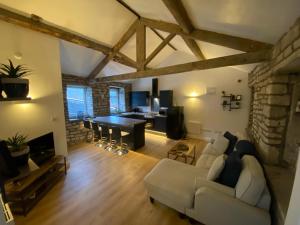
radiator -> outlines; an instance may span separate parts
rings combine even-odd
[[[13,216],[11,212],[10,208],[8,204],[4,204],[1,193],[0,194],[0,225],[12,225],[16,224],[14,222]]]

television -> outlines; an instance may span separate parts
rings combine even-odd
[[[30,158],[39,166],[50,159],[55,156],[55,152],[54,141],[53,132],[51,132],[31,140],[27,143],[30,149]]]

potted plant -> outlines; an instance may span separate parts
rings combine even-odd
[[[23,65],[20,65],[14,66],[11,60],[8,60],[10,64],[1,64],[0,71],[0,76],[1,84],[0,84],[2,90],[1,91],[3,90],[8,98],[26,98],[29,92],[29,80],[27,79],[22,79],[22,77],[28,76],[30,71]]]
[[[17,134],[10,138],[8,138],[6,142],[7,142],[8,149],[10,150],[11,155],[15,160],[16,164],[19,166],[23,166],[27,164],[28,163],[29,155],[29,147],[26,143],[27,136],[22,135],[17,133]]]

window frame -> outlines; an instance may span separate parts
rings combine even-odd
[[[118,114],[124,112],[126,112],[126,94],[125,89],[124,87],[116,86],[109,86],[109,110],[110,114]],[[117,89],[118,91],[117,95],[118,97],[117,96],[118,102],[118,108],[116,112],[112,112],[111,109],[111,103],[110,90],[113,89]],[[120,90],[122,89],[124,93],[124,111],[120,110],[121,106],[120,108]]]
[[[93,91],[91,87],[86,85],[68,84],[66,86],[66,98],[67,112],[68,120],[71,121],[79,121],[85,118],[93,118],[94,114],[94,112],[93,97],[91,96],[92,113],[90,116],[88,113],[88,103],[87,92],[89,88],[91,92],[93,95]],[[84,105],[84,113],[83,118],[74,117],[70,117],[69,105],[68,100],[68,88],[82,88],[84,93],[83,99]]]

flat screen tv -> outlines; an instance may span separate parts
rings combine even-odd
[[[39,166],[48,160],[55,156],[55,152],[54,141],[53,132],[49,132],[51,133],[46,134],[31,140],[28,143],[29,148],[30,146],[30,158]]]

